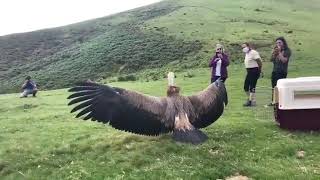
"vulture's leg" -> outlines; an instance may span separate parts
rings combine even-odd
[[[194,128],[194,127],[189,121],[187,114],[183,113],[184,114],[180,114],[175,117],[175,128],[173,134],[173,138],[175,141],[187,143],[198,144],[205,142],[208,138],[207,135],[198,129]]]

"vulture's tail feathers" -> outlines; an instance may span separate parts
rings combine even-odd
[[[186,131],[180,130],[176,130],[173,132],[173,136],[172,136],[175,141],[185,143],[190,143],[195,145],[200,144],[204,142],[208,139],[207,135],[203,133],[203,132],[198,129],[193,129],[191,130],[184,130]]]

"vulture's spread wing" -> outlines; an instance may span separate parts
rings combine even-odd
[[[222,115],[224,108],[225,104],[226,106],[228,102],[227,92],[225,88],[224,83],[220,81],[216,81],[216,82],[209,85],[206,89],[202,91],[198,94],[193,96],[189,96],[189,98],[195,110],[196,116],[196,118],[192,120],[192,124],[197,128],[203,128],[208,126],[214,122]]]
[[[101,85],[90,82],[83,82],[85,83],[80,83],[76,86],[68,90],[74,93],[69,96],[68,99],[72,99],[68,105],[79,103],[73,108],[71,112],[81,110],[76,117],[84,116],[84,120],[92,119],[91,120],[110,124],[113,127],[117,129],[127,131],[138,134],[147,135],[157,135],[171,131],[173,127],[173,122],[171,123],[166,121],[164,116],[167,104],[166,98],[161,98],[144,95],[136,92],[114,87],[112,87],[105,85]]]

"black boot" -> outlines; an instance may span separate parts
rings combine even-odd
[[[34,98],[35,96],[36,98],[36,95],[37,91],[35,89],[32,94]]]
[[[250,100],[246,100],[248,101],[242,105],[245,107],[247,107],[251,106],[251,101]]]
[[[267,106],[272,107],[270,106],[274,106],[274,105],[271,101],[271,103],[267,104]]]

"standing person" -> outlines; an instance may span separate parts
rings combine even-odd
[[[291,51],[287,44],[286,39],[285,41],[284,37],[280,37],[276,39],[276,44],[273,51],[271,58],[271,60],[273,63],[273,69],[271,78],[272,92],[272,102],[268,105],[271,106],[273,105],[273,96],[274,88],[276,85],[278,80],[281,79],[285,78],[287,77],[288,69],[288,63],[291,55]]]
[[[30,76],[27,76],[23,85],[22,86],[23,92],[22,92],[20,97],[23,98],[21,97],[26,97],[30,94],[32,94],[34,98],[35,96],[36,98],[37,88],[36,83],[32,81]]]
[[[229,60],[228,56],[224,53],[224,49],[222,45],[220,44],[218,44],[216,45],[215,54],[211,59],[210,64],[209,62],[209,67],[211,67],[211,83],[212,83],[218,79],[221,78],[221,79],[224,83],[228,77],[227,67],[229,64]]]
[[[242,49],[245,54],[245,58],[244,62],[247,73],[244,84],[244,90],[247,96],[247,100],[245,104],[242,105],[244,106],[256,106],[256,99],[255,92],[257,81],[260,75],[262,68],[262,62],[261,58],[259,54],[256,50],[252,49],[251,45],[249,43],[245,43],[241,45],[243,49]]]

